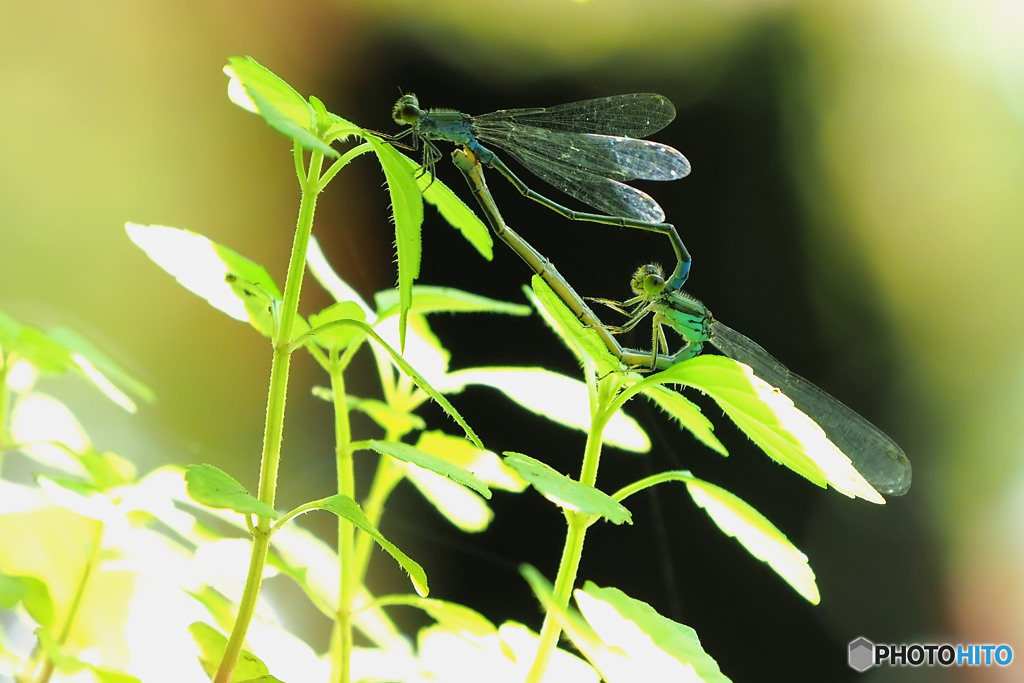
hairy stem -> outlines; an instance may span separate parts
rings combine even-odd
[[[318,181],[323,162],[323,154],[313,151],[311,155],[308,171],[300,183],[302,192],[296,229],[286,278],[284,299],[274,340],[258,494],[259,500],[272,507],[275,501],[277,477],[280,459],[290,362],[292,351],[290,343],[295,322],[304,272],[305,256],[312,229],[319,188]],[[254,614],[269,547],[271,519],[260,517],[256,522],[248,572],[237,617],[215,678],[215,683],[228,683]]]

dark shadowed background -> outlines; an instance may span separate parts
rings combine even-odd
[[[12,5],[0,25],[0,309],[35,325],[72,324],[154,387],[160,402],[129,418],[90,391],[62,388],[100,448],[116,450],[146,469],[165,463],[211,462],[255,487],[270,355],[266,341],[180,288],[127,241],[125,220],[194,229],[253,258],[283,279],[298,199],[289,142],[228,102],[221,68],[230,55],[251,55],[307,95],[316,94],[337,114],[366,127],[394,132],[389,110],[401,92],[416,92],[422,104],[476,113],[638,91],[662,92],[677,105],[677,120],[656,138],[681,150],[694,165],[691,177],[669,184],[647,184],[695,257],[688,289],[726,322],[878,424],[903,445],[915,467],[910,495],[878,507],[817,489],[768,461],[709,401],[702,403],[732,455],[725,461],[640,404],[630,407],[655,441],[646,457],[607,450],[598,483],[608,491],[657,470],[683,467],[740,495],[771,519],[808,555],[821,587],[822,605],[813,607],[711,524],[680,489],[664,488],[632,500],[633,527],[597,526],[588,537],[580,577],[618,588],[697,630],[706,649],[734,680],[1015,681],[1014,669],[889,670],[858,677],[846,666],[846,643],[860,635],[878,642],[1009,643],[1024,655],[1024,474],[1021,232],[1024,203],[1024,11],[1003,2],[681,2],[455,1],[143,3],[110,1]],[[498,622],[513,618],[538,629],[541,612],[516,568],[528,561],[553,578],[564,531],[557,509],[536,495],[495,495],[496,522],[477,537],[457,533],[407,486],[394,497],[383,531],[426,567],[435,597],[468,603]],[[671,250],[657,234],[566,221],[530,202],[492,173],[489,182],[507,220],[551,259],[583,295],[625,299],[631,270],[651,260],[670,265]],[[369,155],[342,171],[321,201],[315,231],[337,270],[365,296],[394,284],[393,233],[383,175]],[[309,386],[326,381],[300,354],[292,375],[278,507],[330,494],[333,467],[329,407],[309,396]],[[481,316],[433,320],[456,365],[541,365],[579,376],[573,360],[535,316],[526,320]],[[453,400],[491,449],[524,451],[568,473],[578,469],[584,437],[521,411],[492,391],[474,388]],[[421,280],[521,302],[529,270],[499,243],[489,264],[428,208]],[[265,594],[280,601],[294,629],[322,649],[327,625],[285,586]],[[379,561],[370,586],[380,593],[409,586],[397,567]],[[328,299],[309,279],[302,311],[317,311]],[[459,174],[442,162],[438,175],[469,201]],[[329,535],[333,520],[312,515],[301,522]],[[372,393],[372,377],[356,373],[352,392]],[[452,428],[435,410],[432,427]]]

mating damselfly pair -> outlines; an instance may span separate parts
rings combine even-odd
[[[532,267],[584,324],[598,331],[607,348],[628,367],[654,370],[682,362],[699,354],[707,341],[725,355],[750,367],[754,374],[781,391],[820,426],[872,486],[882,493],[900,496],[909,490],[913,471],[904,451],[889,437],[863,417],[809,381],[793,373],[753,341],[714,319],[706,307],[681,289],[690,272],[690,256],[673,225],[665,222],[665,212],[651,196],[625,183],[634,180],[674,180],[690,174],[690,164],[682,154],[667,145],[639,138],[660,131],[675,118],[675,108],[667,98],[650,92],[593,99],[545,108],[502,110],[474,117],[452,110],[422,110],[415,95],[404,95],[392,110],[395,121],[410,127],[396,138],[411,136],[413,148],[423,148],[422,171],[431,173],[442,155],[434,143],[447,140],[461,148],[454,156],[494,232]],[[614,306],[630,316],[623,326],[605,326],[549,261],[505,224],[484,180],[480,164],[495,169],[526,196],[568,218],[653,231],[668,235],[678,261],[668,279],[656,266],[643,266],[632,279],[633,298]],[[484,142],[503,150],[544,181],[605,214],[574,211],[528,187]],[[613,335],[636,327],[648,315],[652,316],[652,348],[647,352],[622,347]],[[674,328],[684,340],[684,347],[670,354],[662,327]]]

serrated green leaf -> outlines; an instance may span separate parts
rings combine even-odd
[[[378,452],[415,465],[422,468],[453,480],[474,490],[486,498],[491,498],[491,493],[487,485],[470,472],[444,459],[426,452],[409,444],[399,442],[371,440],[369,446]]]
[[[643,392],[646,397],[660,407],[679,423],[681,427],[689,431],[706,446],[724,456],[728,456],[727,450],[713,433],[714,425],[703,414],[698,406],[680,394],[661,385],[655,385]]]
[[[565,476],[544,463],[519,453],[505,452],[505,462],[547,499],[562,508],[590,515],[597,515],[603,517],[616,524],[625,522],[632,523],[631,514],[626,508],[602,491]]]
[[[467,241],[487,260],[493,260],[493,239],[488,228],[472,209],[468,206],[449,188],[431,173],[419,174],[421,163],[403,154],[399,154],[404,160],[409,170],[416,178],[424,199],[435,207],[444,219],[453,227],[459,230]]]
[[[706,481],[691,477],[685,481],[688,490],[695,503],[706,511],[715,523],[724,533],[735,538],[754,556],[766,563],[801,595],[813,604],[819,604],[820,596],[814,574],[808,563],[808,558],[791,543],[785,535],[766,518],[744,501],[730,492]]]
[[[316,132],[300,125],[275,107],[257,91],[247,87],[246,92],[256,107],[258,113],[268,125],[304,148],[319,152],[327,157],[338,158],[340,154],[317,136]]]
[[[483,445],[479,438],[461,415],[443,395],[415,368],[399,353],[376,331],[365,324],[352,321],[353,326],[361,326],[376,344],[375,348],[382,350],[401,370],[405,374],[413,380],[417,386],[435,402],[461,427],[472,442],[482,448]],[[422,316],[413,316],[413,320],[422,320]],[[385,325],[389,322],[383,321]]]
[[[399,326],[400,346],[404,348],[407,315],[412,303],[412,284],[419,277],[422,247],[421,229],[423,220],[423,199],[419,188],[408,168],[406,158],[390,145],[372,137],[367,137],[378,157],[385,175],[391,199],[396,231],[396,249],[398,265],[398,287],[400,294],[400,321]]]
[[[279,514],[272,508],[248,493],[244,487],[225,472],[211,465],[187,465],[185,477],[188,495],[195,501],[205,506],[217,509],[227,509],[244,514],[252,514],[277,520]]]
[[[362,309],[357,303],[349,301],[337,302],[317,313],[310,315],[309,322],[313,329],[325,326],[332,322],[344,320],[356,320],[365,323],[365,315]],[[365,332],[350,326],[334,325],[315,333],[315,341],[325,349],[339,351],[345,348],[354,341],[365,336]]]
[[[494,513],[483,498],[475,492],[440,474],[422,468],[407,468],[406,477],[434,506],[442,515],[461,530],[472,533],[482,531],[489,526],[494,517]],[[514,490],[523,490],[527,484],[514,471],[504,465],[495,453],[481,449],[461,438],[435,431],[422,434],[415,446],[420,450],[470,472],[485,483]]]
[[[249,317],[243,300],[236,295],[227,280],[228,274],[255,285],[269,298],[281,299],[281,293],[267,271],[261,266],[197,233],[164,226],[147,226],[125,223],[129,238],[147,254],[154,262],[171,275],[188,290],[207,300],[211,305],[239,321],[248,321]]]
[[[441,382],[449,367],[451,355],[432,330],[428,318],[416,313],[410,313],[408,317],[408,331],[405,347],[401,355],[419,372],[433,384]],[[386,318],[379,319],[374,328],[393,350],[400,345],[399,330],[399,316],[393,315]],[[382,356],[379,360],[387,362]]]
[[[225,74],[240,86],[256,92],[281,113],[301,127],[311,129],[314,122],[312,106],[286,82],[251,57],[230,57],[223,70]],[[258,113],[250,101],[243,98],[239,101],[231,100],[237,105],[254,113]],[[236,90],[229,90],[230,95],[240,94]]]
[[[487,367],[461,370],[450,373],[443,380],[441,388],[447,392],[460,392],[468,385],[473,384],[495,388],[522,407],[536,414],[568,427],[587,432],[591,425],[591,418],[587,388],[583,382],[542,368]],[[637,422],[620,410],[610,418],[602,435],[604,443],[634,452],[646,452],[650,450],[650,442],[646,434]]]
[[[312,105],[281,79],[251,58],[240,58],[234,57],[224,68],[224,73],[229,76],[228,94],[231,101],[246,110],[260,115],[268,125],[305,148],[318,151],[329,157],[339,157],[338,153],[317,136],[317,115]]]
[[[314,534],[297,524],[287,524],[278,527],[274,533],[270,557],[268,561],[296,580],[316,608],[329,618],[335,618],[338,599],[339,558],[335,550]],[[407,636],[402,634],[393,621],[363,584],[357,593],[356,608],[353,619],[362,635],[381,648],[399,650],[408,646]]]
[[[793,405],[792,401],[778,390],[755,376],[749,367],[723,356],[703,355],[677,364],[638,383],[636,389],[656,384],[675,383],[693,387],[711,396],[742,431],[746,433],[767,455],[819,486],[830,485],[845,495],[883,504],[885,499],[867,483],[845,455],[829,440],[819,426]]]
[[[527,483],[494,452],[480,448],[463,438],[447,434],[440,431],[434,430],[421,433],[416,445],[422,450],[438,456],[467,470],[492,487],[518,492],[526,489]]]
[[[729,679],[723,675],[717,663],[703,648],[695,631],[691,628],[662,616],[648,604],[630,597],[617,588],[602,588],[589,581],[582,588],[574,591],[574,597],[582,615],[597,638],[579,638],[574,634],[569,634],[584,654],[598,669],[607,683],[632,683],[636,681],[702,681],[706,683],[728,683]]]
[[[303,507],[327,510],[347,520],[366,533],[384,550],[390,554],[405,570],[408,574],[418,595],[425,597],[429,590],[426,575],[421,566],[410,558],[382,535],[370,521],[356,502],[350,498],[341,494],[336,495],[310,503]]]
[[[453,288],[418,285],[413,288],[413,299],[410,312],[426,315],[437,313],[494,313],[521,316],[530,315],[531,309],[527,306],[493,299]],[[374,297],[379,316],[383,318],[393,314],[398,307],[398,293],[393,289],[379,291]]]

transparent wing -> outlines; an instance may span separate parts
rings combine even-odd
[[[643,191],[615,180],[592,173],[578,167],[570,167],[553,163],[549,157],[524,148],[507,151],[527,169],[554,187],[609,216],[629,218],[658,224],[665,220],[665,213],[655,200]]]
[[[675,108],[666,97],[652,93],[633,93],[580,101],[544,108],[510,109],[472,117],[474,125],[488,125],[492,123],[506,121],[519,125],[540,127],[569,132],[634,137],[644,137],[661,130],[675,118]]]
[[[893,440],[863,417],[809,381],[793,373],[760,346],[745,336],[717,321],[711,321],[709,340],[720,351],[727,356],[750,366],[757,376],[779,389],[793,401],[794,405],[817,422],[829,438],[851,461],[864,478],[881,493],[903,495],[910,489],[912,477],[911,465],[905,453]]]
[[[677,150],[661,143],[618,136],[576,133],[571,133],[530,126],[516,126],[506,122],[476,127],[477,137],[482,141],[491,142],[518,158],[518,152],[531,153],[531,158],[553,168],[564,168],[561,173],[571,176],[576,169],[622,181],[629,181],[637,179],[667,181],[684,177],[690,173],[690,162]]]

